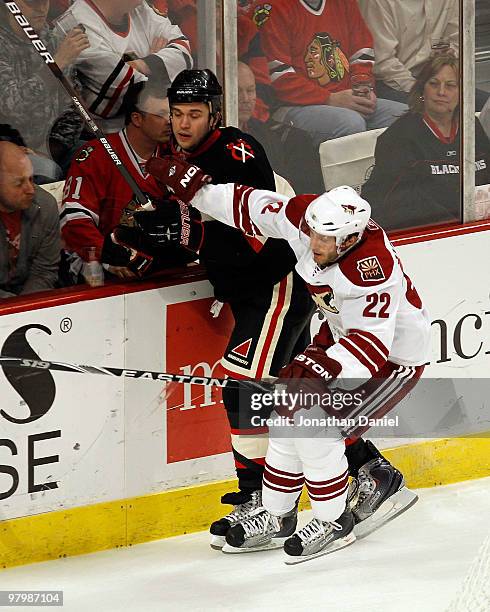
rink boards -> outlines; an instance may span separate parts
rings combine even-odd
[[[0,567],[8,566],[140,542],[203,529],[220,514],[219,496],[229,489],[233,471],[226,422],[219,389],[194,385],[165,384],[145,378],[115,378],[91,374],[37,371],[19,377],[0,370]],[[133,286],[109,287],[91,291],[66,293],[58,299],[40,298],[34,306],[0,308],[0,345],[2,354],[78,364],[212,376],[220,376],[219,360],[233,322],[227,307],[216,320],[208,314],[213,300],[210,284],[200,276],[189,274],[188,278],[172,283],[143,283],[136,292]],[[407,274],[411,277],[429,309],[433,323],[432,357],[424,376],[465,381],[487,378],[490,360],[490,270],[487,263],[490,224],[476,224],[422,238],[415,235],[396,241]],[[393,448],[387,454],[403,471],[410,485],[421,487],[490,475],[490,443],[485,436],[459,437],[428,436],[435,439],[393,439],[385,435],[380,445]],[[490,418],[484,404],[472,401],[465,407],[481,431],[490,429]]]

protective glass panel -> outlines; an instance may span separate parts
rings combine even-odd
[[[352,185],[371,202],[374,219],[391,231],[458,222],[462,221],[460,158],[460,131],[459,0],[438,0],[434,2],[377,2],[372,0],[326,1],[305,0],[301,2],[239,3],[238,28],[239,63],[238,72],[240,127],[256,136],[265,148],[275,171],[288,179],[296,192],[317,192],[344,184]],[[489,182],[482,175],[476,181]]]
[[[39,203],[50,210],[54,221],[58,215],[50,198],[30,184],[28,168],[31,162],[34,182],[53,194],[61,210],[61,229],[66,249],[60,284],[71,284],[85,280],[91,284],[102,284],[103,274],[100,263],[104,239],[120,223],[127,225],[127,212],[132,210],[133,193],[139,203],[162,195],[146,183],[144,161],[170,141],[169,111],[166,92],[171,82],[181,71],[200,64],[219,71],[220,46],[216,24],[220,22],[220,3],[215,1],[135,0],[120,2],[74,2],[70,0],[19,0],[15,3],[0,3],[0,91],[0,138],[22,146],[30,159],[26,164],[26,177],[21,178],[18,160],[9,154],[10,167],[2,170],[12,183],[2,189],[4,181],[0,184],[0,199],[9,198],[14,209],[33,207]],[[19,233],[11,215],[3,219],[9,243],[9,254],[0,271],[0,286],[15,294],[21,291],[33,255],[24,245],[25,237]],[[43,241],[46,282],[40,282],[38,290],[46,290],[59,282],[55,273],[56,255],[60,250],[60,237],[53,232],[48,249]],[[133,278],[118,243],[108,263],[117,277]],[[136,114],[134,138],[122,130],[131,123]],[[85,120],[76,109],[77,97],[85,107]],[[105,134],[110,139],[103,145],[95,140]],[[0,154],[12,145],[0,144]],[[96,268],[96,275],[87,272],[87,267]],[[130,244],[138,250],[145,250],[141,245]],[[124,171],[121,177],[115,167]]]
[[[490,4],[484,0],[476,0],[475,7],[475,78],[476,82],[475,101],[475,108],[477,115],[475,130],[476,155],[475,160],[475,203],[474,216],[475,220],[490,219],[490,186],[487,168],[489,163],[488,155],[490,132],[490,104],[489,100],[490,90]]]

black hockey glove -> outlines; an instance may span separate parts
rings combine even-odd
[[[199,251],[203,238],[203,225],[198,211],[175,198],[156,202],[156,210],[152,212],[139,211],[134,213],[135,227],[141,231],[144,242],[155,248],[161,249],[166,247],[180,245],[189,250],[195,252]]]
[[[104,241],[101,258],[102,263],[118,267],[126,267],[138,276],[141,277],[148,273],[153,261],[152,256],[140,250],[141,242],[141,238],[139,230],[122,226],[117,226],[110,234],[106,236]]]
[[[134,227],[140,231],[147,242],[157,248],[161,248],[180,243],[181,233],[181,218],[179,205],[174,201],[161,201],[157,203],[155,211],[138,211],[133,213],[134,223]]]
[[[203,172],[200,168],[181,159],[169,156],[163,157],[152,157],[146,164],[146,171],[152,175],[158,182],[165,186],[180,199],[187,203],[189,203],[200,188],[211,181],[211,177]]]

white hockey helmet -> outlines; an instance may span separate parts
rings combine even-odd
[[[306,210],[304,220],[308,228],[321,235],[335,237],[338,256],[342,255],[360,240],[371,215],[371,208],[368,202],[359,196],[357,192],[349,186],[339,186],[321,195],[311,202]],[[347,248],[343,247],[347,238],[357,234],[357,241]]]

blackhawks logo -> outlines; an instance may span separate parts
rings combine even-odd
[[[385,275],[377,257],[376,256],[373,256],[357,261],[357,268],[361,275],[362,280],[366,282],[371,282],[385,280]]]
[[[272,5],[267,3],[262,5],[258,5],[255,9],[253,16],[253,21],[257,27],[257,28],[261,28],[264,24],[269,18],[272,10]]]
[[[89,145],[79,151],[77,157],[76,156],[76,161],[80,163],[85,161],[94,150],[94,147],[93,147]]]
[[[255,157],[254,152],[250,144],[244,140],[240,138],[233,142],[229,143],[225,146],[230,152],[233,158],[238,161],[242,161],[244,164],[248,159],[252,159]]]
[[[320,86],[324,86],[332,82],[340,82],[349,71],[349,61],[341,49],[338,41],[332,39],[330,35],[325,32],[321,32],[314,35],[307,47],[304,57],[306,71],[309,78],[317,81]]]

